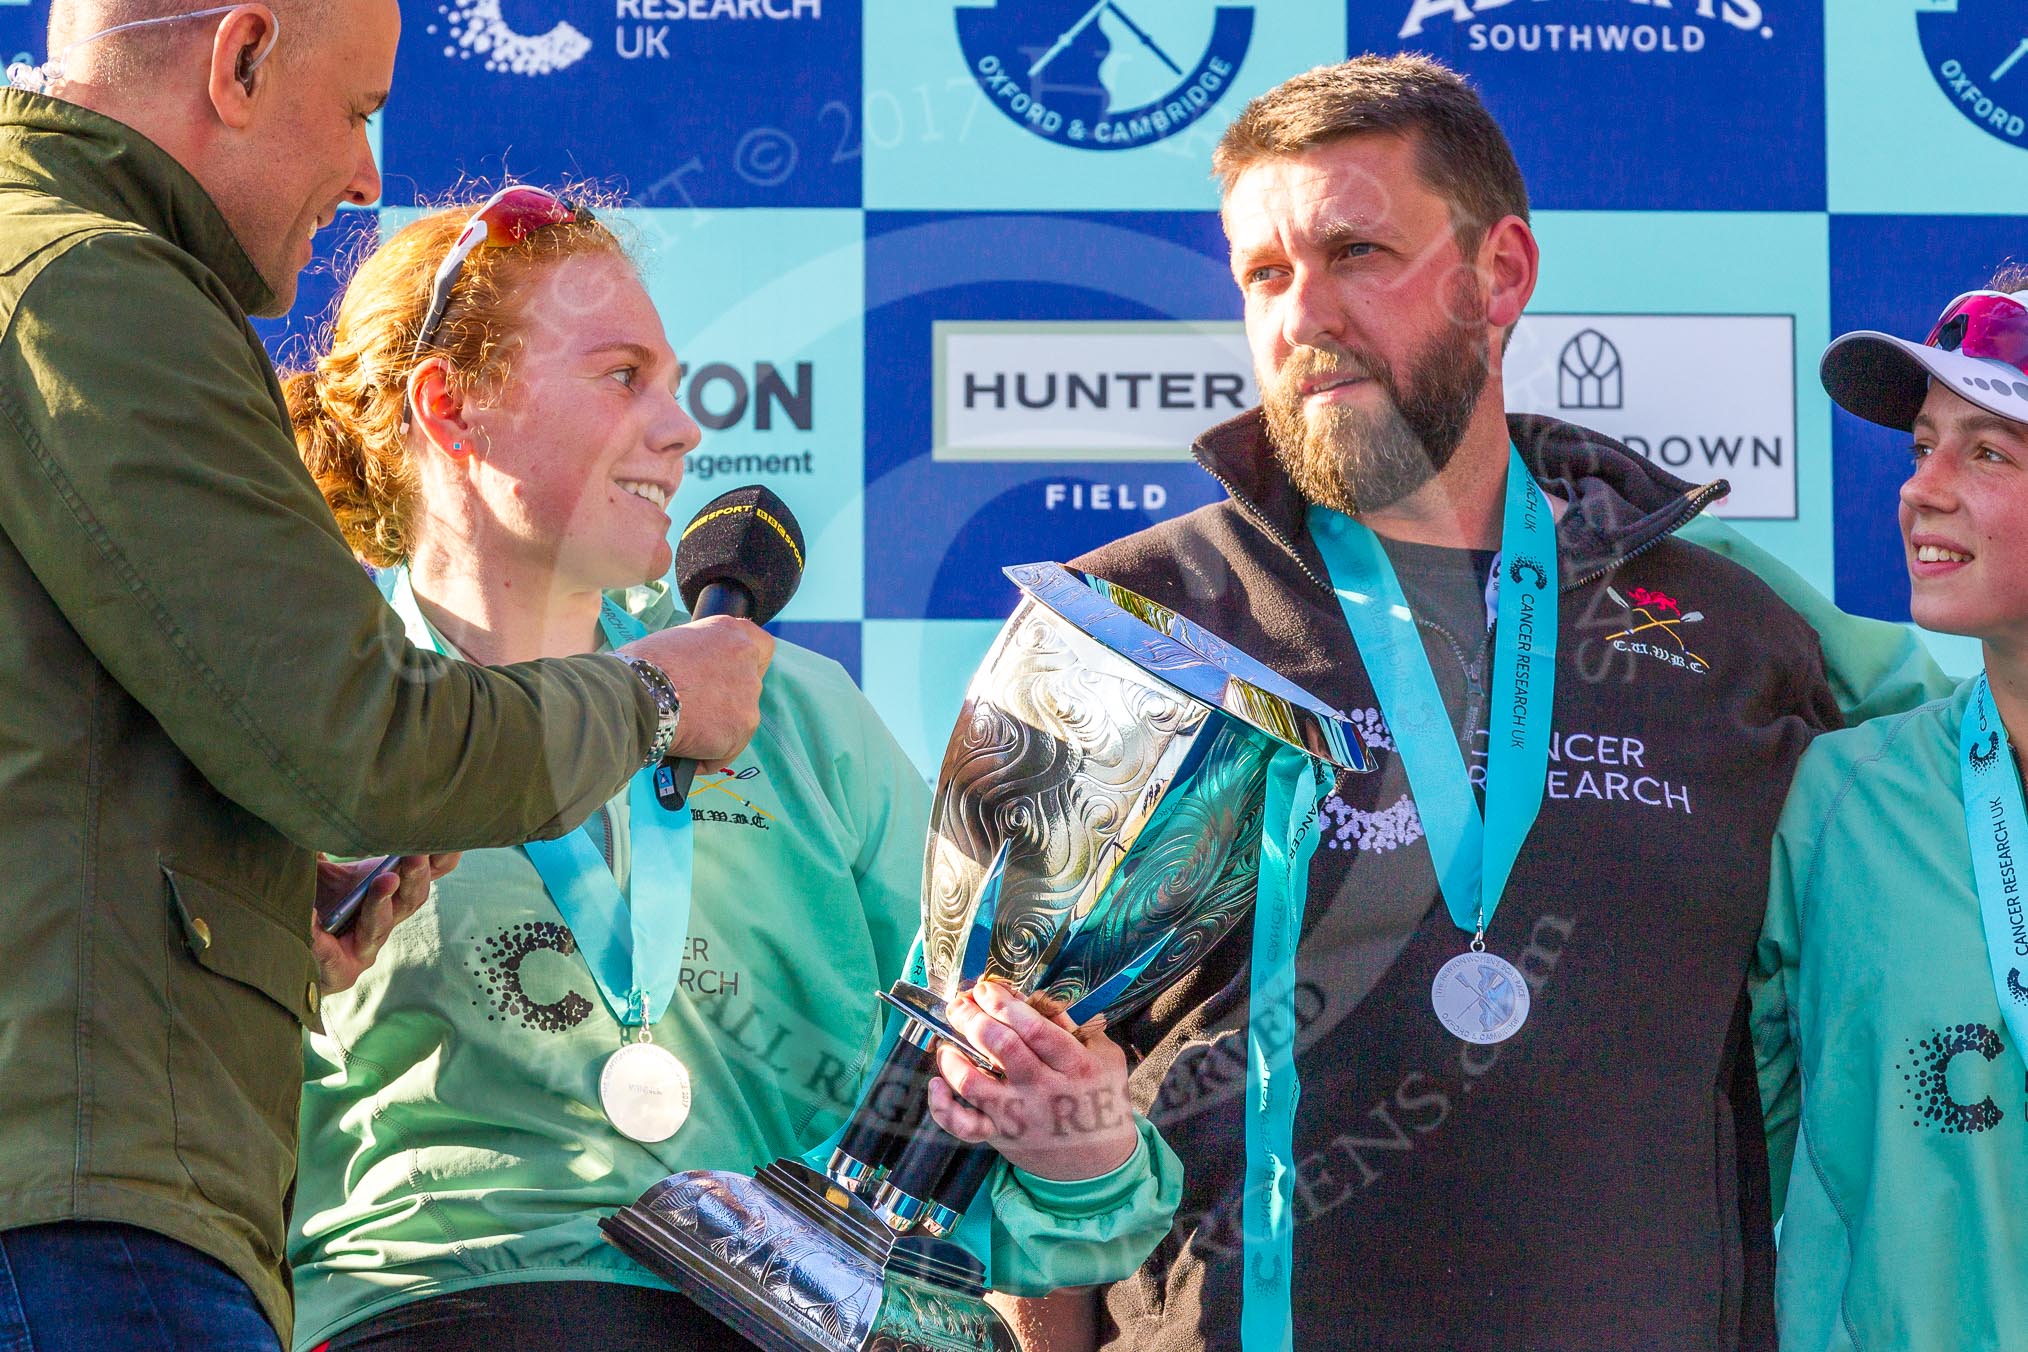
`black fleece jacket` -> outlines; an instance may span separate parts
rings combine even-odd
[[[1300,947],[1294,1324],[1299,1349],[1772,1349],[1772,1243],[1759,1104],[1744,1022],[1743,978],[1765,905],[1771,833],[1796,761],[1812,735],[1839,722],[1814,631],[1756,578],[1718,555],[1671,537],[1724,487],[1692,489],[1602,436],[1545,418],[1510,418],[1514,441],[1539,483],[1571,504],[1558,532],[1562,577],[1554,733],[1545,800],[1488,933],[1489,947],[1522,968],[1534,997],[1529,1023],[1504,1045],[1464,1045],[1441,1028],[1429,1006],[1433,975],[1468,943],[1443,908],[1405,773],[1303,517],[1306,504],[1274,461],[1256,410],[1208,432],[1195,451],[1231,498],[1103,548],[1073,564],[1189,615],[1364,724],[1378,759],[1374,774],[1342,776],[1326,809]],[[1238,1349],[1244,1130],[1241,1102],[1251,929],[1243,924],[1178,989],[1113,1031],[1131,1048],[1135,1097],[1185,1162],[1187,1191],[1172,1234],[1137,1275],[1108,1289],[1102,1323],[1116,1348]],[[1467,760],[1484,765],[1483,719]]]

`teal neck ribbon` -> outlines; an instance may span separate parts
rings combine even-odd
[[[1371,529],[1345,515],[1312,505],[1308,521],[1407,773],[1444,901],[1454,922],[1481,949],[1515,860],[1540,810],[1546,781],[1553,712],[1558,624],[1558,559],[1554,515],[1516,448],[1510,446],[1501,553],[1495,562],[1495,637],[1484,818],[1409,605],[1385,550]]]
[[[1249,1000],[1245,1118],[1246,1178],[1242,1204],[1243,1264],[1241,1335],[1244,1352],[1288,1352],[1294,1346],[1290,1297],[1293,1256],[1294,1119],[1301,1091],[1293,1059],[1298,1036],[1296,954],[1307,899],[1309,866],[1318,843],[1321,806],[1335,784],[1314,757],[1284,746],[1270,762],[1253,928]]]
[[[2023,879],[2017,851],[2023,846],[2028,813],[2008,734],[1993,702],[1987,675],[1981,672],[1962,719],[1959,738],[1961,790],[1988,955],[1998,1003],[2018,1050],[2028,1056],[2028,986],[2022,969],[2028,968],[2028,911],[2024,911]]]
[[[623,892],[587,824],[557,840],[528,842],[521,847],[536,868],[616,1020],[626,1029],[651,1027],[663,1017],[678,987],[692,908],[694,837],[690,809],[673,814],[660,806],[654,786],[655,766],[634,774],[628,788],[629,838],[633,858],[629,887]],[[406,569],[395,577],[388,600],[406,625],[411,643],[442,653],[444,647],[421,613]],[[609,598],[603,598],[599,623],[607,645],[616,648],[646,636],[641,623]]]

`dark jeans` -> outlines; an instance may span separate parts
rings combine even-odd
[[[522,1348],[547,1352],[727,1352],[746,1345],[745,1341],[683,1296],[663,1290],[596,1281],[540,1280],[504,1283],[417,1300],[345,1329],[316,1352],[521,1352]]]
[[[219,1262],[183,1244],[133,1226],[90,1222],[65,1222],[0,1231],[0,1352],[195,1352],[280,1352],[278,1339],[245,1283]]]

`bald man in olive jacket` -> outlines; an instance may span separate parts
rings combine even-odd
[[[312,927],[313,898],[347,881],[315,854],[403,854],[403,910],[426,896],[433,851],[506,845],[572,830],[658,751],[722,761],[750,737],[772,641],[745,621],[706,620],[625,649],[654,670],[595,655],[488,671],[415,650],[342,539],[297,451],[279,385],[247,315],[286,311],[318,226],[380,193],[365,123],[387,96],[400,29],[397,0],[272,0],[217,15],[162,0],[56,0],[47,93],[0,93],[0,944],[0,1347],[272,1348],[290,1338],[291,1302],[283,1242],[294,1174],[303,1028],[317,1028],[320,992],[348,985],[393,922],[393,878],[379,884],[368,917],[342,942]],[[91,38],[137,16],[159,23]]]

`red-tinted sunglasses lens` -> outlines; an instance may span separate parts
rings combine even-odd
[[[1947,310],[1925,343],[1979,359],[1998,360],[2028,375],[2028,307],[2008,296],[1976,294],[1962,298]]]
[[[538,230],[550,226],[591,221],[591,213],[538,188],[517,188],[502,194],[474,217],[488,225],[487,243],[497,245],[516,245]]]

